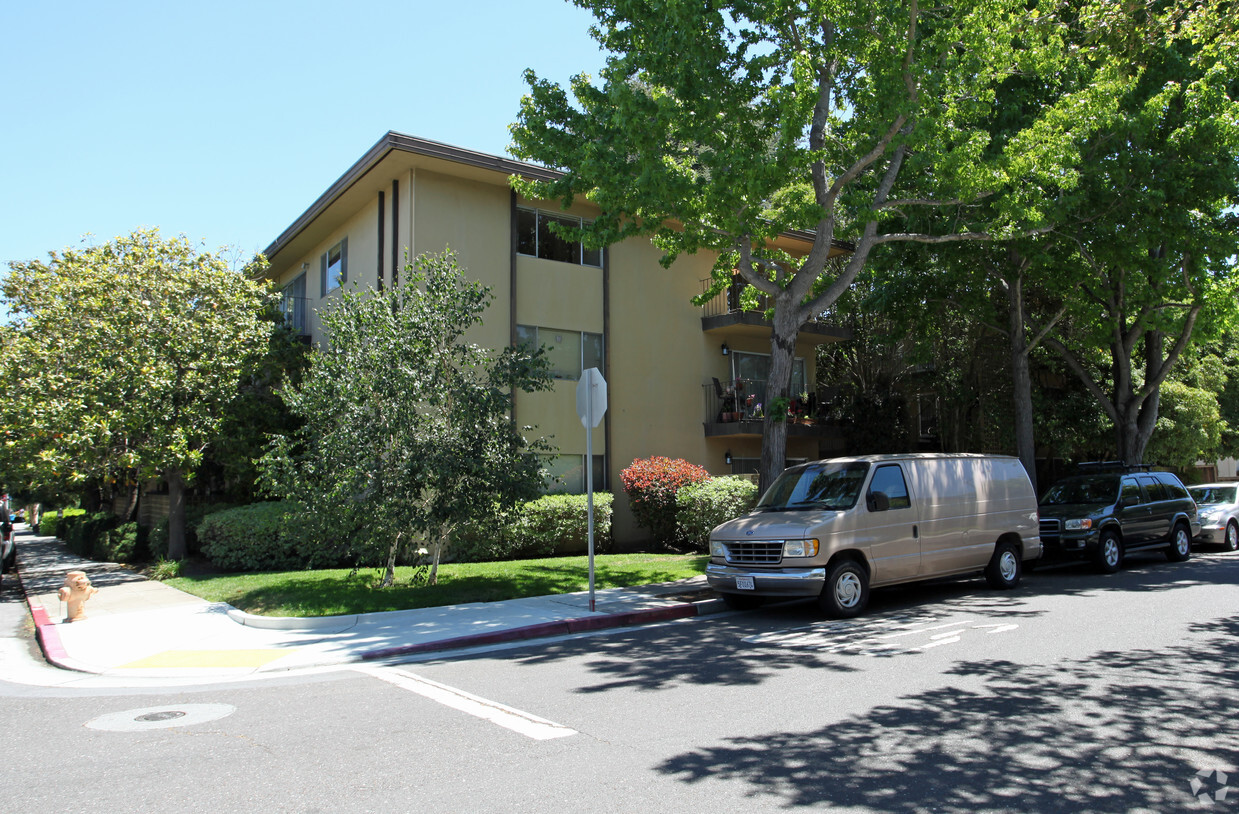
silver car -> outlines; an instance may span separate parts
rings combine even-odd
[[[1189,492],[1198,506],[1201,523],[1201,532],[1195,537],[1196,541],[1221,545],[1226,551],[1236,551],[1239,547],[1239,482],[1202,484],[1189,487]]]

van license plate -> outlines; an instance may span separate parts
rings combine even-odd
[[[755,590],[754,578],[751,576],[737,576],[735,579],[735,587],[739,590]]]

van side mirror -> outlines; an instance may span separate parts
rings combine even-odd
[[[883,512],[889,510],[890,506],[890,500],[886,493],[878,491],[879,492],[870,492],[867,497],[867,506],[870,512]]]

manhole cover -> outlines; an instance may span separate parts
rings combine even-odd
[[[200,724],[220,719],[234,712],[236,707],[223,704],[181,705],[174,709],[164,707],[146,708],[107,714],[94,719],[84,724],[88,728],[107,731],[132,732]]]

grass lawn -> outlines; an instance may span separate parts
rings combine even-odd
[[[210,601],[225,602],[255,615],[307,617],[377,612],[588,591],[588,557],[578,556],[488,563],[456,563],[439,565],[438,586],[411,587],[412,568],[397,568],[395,586],[384,590],[377,587],[383,572],[371,568],[353,573],[347,569],[183,577],[167,580],[168,585]],[[667,582],[702,575],[708,555],[624,554],[595,556],[595,585],[597,589]]]

